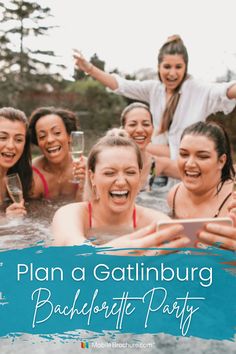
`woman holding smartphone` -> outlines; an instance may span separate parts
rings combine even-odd
[[[19,175],[21,181],[23,192],[23,200],[19,203],[13,203],[6,208],[6,215],[26,215],[26,210],[24,206],[24,200],[30,197],[32,185],[32,170],[31,165],[30,142],[27,119],[23,111],[10,107],[4,107],[0,109],[0,192],[0,202],[3,203],[8,195],[6,185],[5,177],[10,174],[15,173]]]
[[[89,194],[89,202],[77,203],[70,204],[59,209],[54,216],[53,223],[54,244],[59,245],[77,245],[89,240],[95,244],[100,245],[119,248],[129,248],[162,247],[166,248],[165,242],[169,240],[168,247],[184,247],[188,244],[189,240],[181,235],[182,227],[176,225],[167,231],[157,231],[156,226],[156,222],[161,219],[168,220],[169,218],[162,213],[150,209],[135,205],[135,199],[140,187],[141,178],[142,162],[140,151],[136,144],[121,129],[120,134],[109,133],[98,141],[91,150],[87,163],[88,177],[87,186]],[[149,254],[147,250],[140,250],[138,254]],[[127,254],[131,251],[121,251],[122,254]],[[66,226],[63,220],[67,220]]]
[[[180,141],[179,156],[177,162],[181,178],[181,182],[170,190],[168,197],[168,202],[172,211],[172,217],[177,219],[186,218],[213,218],[229,216],[229,208],[233,210],[233,190],[235,174],[232,157],[230,144],[228,136],[223,127],[213,122],[198,122],[186,128],[183,133]],[[199,240],[208,244],[212,244],[215,242],[222,242],[222,237],[224,240],[224,247],[236,249],[236,224],[230,229],[225,226],[212,225],[209,230],[218,232],[219,236],[208,235],[203,233],[199,235]]]

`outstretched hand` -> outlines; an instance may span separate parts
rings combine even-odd
[[[187,237],[183,236],[183,227],[180,225],[174,225],[166,229],[162,230],[158,230],[155,222],[150,225],[132,233],[117,238],[103,245],[106,247],[119,248],[122,250],[116,251],[109,250],[104,252],[106,253],[118,255],[158,255],[162,254],[169,253],[169,248],[177,248],[186,247],[190,241]],[[149,248],[157,248],[155,247],[167,249],[168,250],[153,250]]]
[[[83,56],[81,51],[74,49],[74,53],[73,56],[75,60],[75,64],[76,68],[81,70],[88,74],[90,74],[91,70],[93,66],[93,64],[86,60],[84,56]]]

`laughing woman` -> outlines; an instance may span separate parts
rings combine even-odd
[[[153,119],[152,114],[149,107],[145,104],[140,102],[135,102],[130,104],[125,108],[121,114],[120,122],[122,127],[129,135],[133,139],[140,149],[143,162],[143,167],[141,177],[141,190],[156,190],[155,186],[159,187],[161,182],[155,178],[158,173],[160,158],[159,158],[157,163],[157,157],[151,153],[149,148],[150,144],[153,134],[154,130]],[[170,174],[173,167],[168,166]],[[168,158],[164,158],[165,161]]]
[[[182,230],[181,226],[176,225],[169,230],[156,231],[156,222],[161,219],[168,219],[168,217],[162,213],[150,209],[135,205],[135,199],[140,187],[141,179],[142,161],[140,151],[134,141],[122,133],[121,136],[117,135],[109,135],[100,139],[90,152],[87,163],[88,175],[88,186],[90,194],[90,202],[76,203],[70,204],[59,209],[54,216],[53,223],[54,244],[59,245],[78,245],[83,243],[84,241],[89,240],[95,244],[102,244],[106,246],[122,248],[167,247],[165,242],[169,240],[168,247],[185,247],[189,240],[181,235]],[[141,252],[145,254],[146,250]],[[64,220],[67,220],[66,225]]]
[[[170,206],[172,210],[172,216],[175,218],[223,217],[229,215],[229,208],[232,209],[236,206],[233,202],[233,187],[235,175],[232,158],[230,144],[228,136],[223,127],[215,123],[211,122],[207,123],[203,122],[198,122],[185,129],[182,136],[179,149],[178,166],[182,182],[173,187],[169,193],[168,200]],[[234,227],[219,226],[212,224],[206,231],[199,235],[199,241],[211,245],[218,242],[224,245],[224,247],[236,250],[236,218],[233,216]]]
[[[70,132],[76,130],[76,115],[71,111],[63,109],[51,107],[44,107],[36,109],[31,115],[29,127],[31,135],[31,141],[40,148],[42,155],[33,159],[33,167],[35,175],[35,182],[33,196],[35,198],[43,197],[47,199],[53,199],[61,196],[70,199],[75,199],[79,201],[82,199],[84,181],[85,179],[85,160],[84,156],[79,163],[73,164],[70,152]],[[73,171],[75,167],[80,181],[79,185],[71,183]]]
[[[10,107],[5,107],[0,109],[0,192],[0,202],[2,203],[8,196],[5,181],[5,176],[14,173],[18,173],[22,183],[24,199],[27,199],[30,195],[32,184],[32,170],[31,165],[30,142],[27,119],[24,112]],[[6,208],[6,215],[22,215],[26,214],[26,210],[24,206],[24,200],[21,203],[14,203]]]
[[[153,123],[152,115],[148,106],[145,104],[138,102],[134,102],[129,105],[125,108],[121,114],[120,122],[122,127],[129,135],[132,140],[137,144],[140,149],[143,165],[141,176],[141,190],[146,190],[148,186],[148,180],[152,164],[155,161],[153,157],[147,150],[147,146],[150,144],[154,128]]]

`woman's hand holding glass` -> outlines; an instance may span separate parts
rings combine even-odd
[[[6,215],[8,216],[12,216],[16,215],[21,216],[26,215],[26,210],[24,206],[23,191],[21,181],[19,175],[16,173],[8,175],[5,178],[6,187],[9,195],[13,202],[6,210]]]
[[[19,203],[14,203],[7,207],[6,210],[6,216],[10,216],[8,217],[15,216],[23,216],[27,214],[27,212],[24,206],[24,200],[23,200]]]
[[[73,161],[73,175],[76,181],[79,181],[80,189],[83,189],[85,183],[86,171],[86,160],[82,155],[78,162]]]
[[[70,141],[71,147],[71,154],[73,162],[73,178],[72,183],[80,183],[81,181],[81,176],[83,181],[84,180],[85,174],[83,172],[83,160],[84,142],[84,132],[82,131],[72,131],[71,134],[71,143]]]

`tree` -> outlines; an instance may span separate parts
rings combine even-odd
[[[46,51],[38,49],[34,50],[25,44],[27,39],[45,35],[53,26],[46,25],[45,21],[51,16],[49,7],[43,7],[34,1],[26,0],[9,0],[7,1],[0,1],[0,8],[2,17],[0,19],[0,43],[1,47],[0,60],[0,88],[7,88],[8,99],[14,93],[15,95],[30,87],[31,89],[36,87],[43,83],[48,82],[48,76],[49,70],[52,64],[47,59],[55,56],[54,52],[50,50]],[[59,77],[51,77],[51,81],[55,81]]]
[[[125,99],[121,96],[116,95],[108,92],[102,84],[95,80],[89,77],[88,79],[74,82],[68,85],[66,91],[79,94],[76,103],[76,104],[73,108],[73,110],[77,111],[80,118],[80,122],[83,129],[89,130],[93,130],[97,132],[103,132],[110,128],[114,126],[119,126],[119,119],[121,112],[126,104]]]

